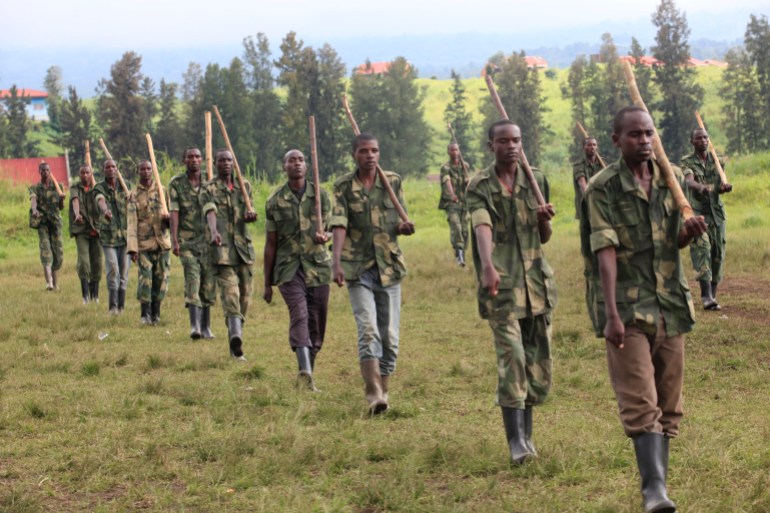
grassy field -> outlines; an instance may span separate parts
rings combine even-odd
[[[493,403],[496,377],[490,330],[477,316],[473,273],[454,266],[445,220],[437,209],[438,187],[425,181],[406,181],[407,202],[418,233],[401,241],[410,271],[404,283],[399,368],[392,381],[392,411],[378,418],[367,417],[357,360],[355,327],[345,291],[333,286],[327,340],[315,371],[319,394],[295,390],[296,363],[287,343],[288,314],[279,296],[270,307],[261,302],[261,267],[255,267],[255,291],[245,330],[246,365],[229,360],[220,305],[213,309],[216,340],[191,342],[183,303],[181,265],[173,258],[171,288],[159,327],[139,327],[139,304],[133,299],[137,272],[132,268],[126,314],[117,318],[107,315],[107,303],[80,305],[73,242],[66,240],[61,293],[45,293],[34,232],[26,228],[27,199],[24,190],[0,184],[0,412],[0,512],[227,511],[380,513],[385,512],[641,512],[633,448],[622,432],[607,377],[603,342],[593,337],[585,311],[577,229],[572,216],[572,189],[566,172],[551,173],[556,208],[555,237],[545,248],[556,273],[560,297],[554,320],[554,387],[547,403],[535,411],[534,438],[541,457],[516,469],[510,467],[499,409]],[[671,444],[669,491],[683,512],[770,512],[770,394],[770,338],[768,331],[770,272],[770,153],[732,161],[728,172],[737,189],[725,198],[729,217],[726,281],[719,290],[724,309],[719,313],[697,312],[698,327],[687,338],[686,413],[681,436]],[[260,254],[264,232],[261,223],[253,233]],[[263,185],[254,204],[263,205],[268,191]]]

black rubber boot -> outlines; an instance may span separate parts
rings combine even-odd
[[[97,281],[91,281],[93,282],[89,282],[89,292],[91,301],[94,302],[99,303],[99,282]]]
[[[188,309],[190,324],[190,338],[194,340],[198,340],[202,337],[201,330],[202,308],[191,304],[188,305]]]
[[[216,338],[211,330],[210,306],[204,306],[202,309],[202,313],[200,325],[201,329],[201,334],[202,338],[207,339],[211,339]]]
[[[299,373],[297,379],[297,387],[305,388],[313,392],[319,391],[315,386],[312,374],[312,369],[310,347],[298,347],[295,352],[298,363]]]
[[[456,249],[455,252],[457,265],[463,267],[466,265],[464,255],[464,250],[462,249]]]
[[[90,299],[89,286],[88,282],[85,278],[80,280],[81,285],[81,289],[82,301],[84,305],[89,303]]]
[[[525,437],[525,426],[524,419],[526,410],[507,407],[502,407],[502,415],[509,447],[510,456],[513,464],[518,465],[523,463],[534,455],[527,447]]]
[[[122,313],[124,311],[125,307],[126,290],[124,289],[119,289],[117,292],[117,308],[119,313]]]
[[[242,345],[242,320],[238,317],[228,317],[227,319],[230,354],[235,360],[242,361],[247,361],[243,354]]]
[[[719,304],[717,300],[717,293],[718,283],[716,282],[711,282],[711,286],[712,298],[713,298],[716,305],[714,308],[716,310],[721,310],[721,306]]]
[[[525,413],[524,421],[525,429],[525,443],[529,451],[535,456],[537,456],[537,452],[532,441],[533,417],[533,407],[530,405],[526,406],[524,411]]]
[[[701,299],[703,306],[704,310],[714,310],[718,305],[713,296],[712,292],[711,283],[707,280],[699,280],[699,282],[701,293]]]
[[[118,291],[113,289],[108,289],[108,295],[109,313],[116,316],[119,312],[118,307]]]
[[[313,349],[311,347],[310,352],[310,358],[311,370],[314,371],[316,356],[317,356],[317,352]]]
[[[643,497],[643,505],[646,513],[672,513],[676,511],[676,505],[667,497],[666,476],[668,464],[668,440],[660,433],[644,433],[633,438],[637,461],[641,479],[641,490]]]
[[[151,311],[151,307],[150,303],[142,302],[140,305],[141,314],[140,321],[142,325],[152,325]]]
[[[161,309],[161,301],[152,301],[151,304],[151,313],[152,325],[158,325],[160,321]]]

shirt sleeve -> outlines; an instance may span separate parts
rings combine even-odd
[[[277,231],[277,225],[274,214],[274,210],[273,206],[269,200],[265,205],[265,227],[266,231],[274,232]]]
[[[212,191],[207,187],[203,192],[201,196],[201,203],[203,203],[202,212],[205,223],[205,218],[208,212],[212,211],[217,212],[217,207],[214,201]]]
[[[348,208],[347,201],[343,192],[341,186],[335,185],[334,190],[334,204],[331,217],[328,225],[332,228],[338,227],[347,228],[348,224]]]
[[[492,226],[491,216],[487,207],[488,204],[483,194],[475,187],[469,186],[466,193],[466,202],[469,213],[470,212],[472,227],[474,229],[480,225],[485,225]]]
[[[590,241],[591,251],[595,253],[607,247],[619,247],[619,242],[618,236],[611,222],[611,218],[610,207],[605,190],[601,188],[594,188],[590,187],[586,192],[585,200],[587,204],[591,230]]]
[[[176,184],[173,180],[167,188],[168,198],[168,207],[169,211],[180,211],[179,202],[179,196],[178,192],[176,188]]]

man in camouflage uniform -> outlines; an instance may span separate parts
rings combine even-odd
[[[684,334],[692,329],[694,310],[687,282],[682,271],[679,250],[706,230],[705,220],[699,216],[684,221],[653,155],[652,144],[655,132],[651,117],[641,107],[622,108],[615,117],[612,138],[622,157],[593,178],[587,187],[581,230],[590,241],[590,251],[595,254],[596,284],[594,327],[597,337],[605,337],[610,380],[617,398],[621,423],[627,436],[632,437],[641,478],[641,487],[646,511],[675,511],[675,505],[668,497],[665,483],[668,464],[668,439],[677,436],[682,415],[682,391],[684,364]],[[675,169],[680,182],[683,176]]]
[[[257,220],[256,212],[247,210],[242,190],[237,180],[233,179],[233,154],[227,150],[219,150],[216,154],[217,178],[205,184],[201,200],[208,229],[205,233],[210,252],[210,260],[221,295],[222,304],[228,328],[228,337],[231,357],[239,361],[245,361],[242,348],[242,327],[250,303],[255,252],[246,224]],[[251,199],[252,191],[249,183],[244,181],[246,195]]]
[[[447,220],[450,228],[450,242],[454,250],[456,262],[459,266],[465,266],[465,253],[468,243],[468,213],[465,201],[465,192],[469,179],[468,164],[461,159],[458,143],[450,143],[446,149],[450,160],[442,166],[440,171],[441,189],[441,196],[438,208],[446,211]]]
[[[552,232],[550,220],[555,213],[551,203],[539,206],[525,173],[519,163],[522,147],[520,127],[504,119],[492,124],[488,133],[488,146],[495,157],[495,163],[474,176],[467,189],[467,202],[472,224],[472,249],[478,284],[477,294],[480,316],[488,321],[492,330],[497,357],[498,385],[496,400],[501,409],[512,462],[517,465],[537,455],[532,440],[532,408],[545,400],[550,389],[552,380],[551,340],[552,332],[552,311],[556,304],[556,289],[552,270],[545,258],[542,245],[548,242]],[[549,186],[545,175],[537,170],[533,171],[547,203],[549,196]]]
[[[726,240],[725,229],[726,218],[724,205],[719,195],[732,191],[732,184],[723,183],[717,169],[713,157],[709,151],[709,138],[707,130],[698,128],[691,133],[691,143],[695,152],[682,158],[681,164],[688,190],[690,203],[695,213],[704,217],[708,226],[708,231],[690,244],[690,252],[693,268],[700,286],[702,303],[705,310],[722,310],[716,299],[718,285],[723,276],[723,266]],[[720,164],[724,170],[724,163],[720,158]]]
[[[117,178],[118,169],[114,160],[109,159],[104,162],[103,168],[105,179],[96,185],[93,192],[101,215],[98,229],[100,241],[104,255],[106,276],[109,298],[109,312],[114,315],[122,313],[125,307],[125,296],[128,279],[129,261],[126,250],[127,210],[127,194],[120,185]]]
[[[358,355],[370,413],[377,414],[387,411],[389,380],[396,367],[399,345],[399,333],[401,298],[401,281],[406,274],[405,262],[397,241],[397,235],[410,235],[414,233],[414,223],[401,221],[394,205],[380,179],[377,169],[380,155],[378,141],[372,134],[362,133],[353,140],[353,156],[358,169],[339,178],[334,185],[334,205],[329,225],[333,228],[333,280],[340,286],[347,282],[350,300],[358,331]],[[383,172],[402,206],[404,206],[400,175],[392,172]]]
[[[598,156],[598,144],[595,138],[589,137],[584,139],[583,144],[584,157],[574,162],[573,163],[573,182],[575,198],[575,219],[580,219],[581,203],[588,181],[602,169]]]
[[[266,203],[266,240],[264,252],[264,300],[269,304],[272,299],[272,286],[277,285],[290,313],[289,343],[297,358],[299,368],[298,383],[315,392],[313,373],[316,357],[323,345],[327,317],[331,268],[331,258],[325,247],[328,237],[324,229],[329,218],[330,204],[327,192],[319,188],[321,207],[321,231],[317,229],[318,220],[315,207],[316,198],[314,185],[306,180],[307,166],[303,154],[294,148],[285,154],[282,165],[289,180],[270,195]]]
[[[69,228],[70,236],[75,238],[77,250],[77,271],[81,284],[81,291],[83,304],[93,301],[98,302],[98,296],[99,284],[103,266],[103,258],[99,240],[98,226],[99,222],[99,213],[93,190],[95,185],[91,167],[84,164],[79,170],[80,182],[71,188],[69,210]]]
[[[168,229],[169,215],[162,210],[161,200],[162,188],[153,179],[152,164],[146,160],[141,160],[138,164],[139,183],[129,198],[127,210],[128,215],[127,238],[128,253],[132,261],[138,264],[138,278],[137,297],[141,306],[141,315],[140,320],[143,325],[156,325],[160,322],[161,305],[167,290],[170,272],[170,261],[169,252],[171,245]]]
[[[30,225],[36,227],[39,239],[40,260],[44,269],[44,274],[46,281],[46,290],[58,290],[58,272],[62,266],[63,258],[62,230],[63,226],[59,211],[64,209],[64,196],[59,194],[51,176],[50,165],[42,161],[39,165],[40,182],[29,188],[31,208],[31,214]]]
[[[203,192],[201,173],[201,151],[197,148],[189,148],[184,151],[183,160],[187,172],[173,177],[168,186],[171,237],[173,254],[180,258],[184,270],[185,292],[185,304],[188,309],[190,322],[190,336],[193,340],[202,338],[209,339],[214,338],[210,325],[210,307],[215,303],[216,283],[209,261],[208,247],[204,240],[204,225],[201,199]]]

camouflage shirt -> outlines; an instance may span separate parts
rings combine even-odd
[[[204,242],[205,219],[202,214],[202,197],[204,189],[203,177],[201,177],[201,184],[197,191],[192,187],[186,173],[173,177],[167,188],[169,201],[168,206],[170,212],[175,211],[179,213],[178,240],[181,250],[197,247]]]
[[[477,296],[480,315],[483,319],[504,320],[513,317],[517,319],[544,314],[555,308],[557,297],[553,271],[545,257],[540,240],[537,213],[538,204],[523,170],[519,165],[517,170],[513,192],[509,192],[500,182],[493,165],[475,174],[467,189],[467,206],[471,216],[473,257],[478,283]],[[491,226],[493,243],[492,261],[501,278],[497,296],[492,297],[481,284],[482,268],[475,235],[475,228],[480,225]],[[545,175],[538,170],[532,169],[547,203],[549,197],[549,186]]]
[[[576,211],[575,215],[575,219],[580,219],[580,205],[582,198],[582,193],[578,181],[579,178],[584,178],[587,182],[602,169],[598,157],[594,163],[592,163],[585,157],[581,159],[573,162],[573,184],[575,196],[575,207]]]
[[[107,220],[105,216],[100,215],[99,228],[100,242],[102,246],[109,247],[118,247],[126,244],[127,217],[127,197],[116,178],[114,189],[108,186],[106,181],[102,181],[97,184],[93,191],[97,205],[100,198],[104,199],[107,207],[112,213],[112,220]]]
[[[210,249],[211,264],[236,266],[242,263],[253,265],[255,258],[255,252],[245,219],[246,207],[238,181],[234,179],[232,192],[226,182],[217,177],[205,183],[201,199],[204,222],[207,214],[213,210],[216,214],[216,223],[217,229],[221,236],[222,246],[211,245],[211,235],[208,229],[204,230],[205,240]],[[244,183],[249,199],[252,195],[250,183],[246,180]]]
[[[271,194],[266,203],[266,231],[276,232],[277,237],[275,262],[272,274],[272,284],[279,285],[291,281],[301,264],[305,277],[305,282],[309,288],[329,283],[331,275],[331,257],[323,244],[314,243],[317,219],[315,208],[315,192],[313,184],[307,180],[305,190],[300,200],[290,188],[288,182]],[[322,216],[322,224],[325,228],[331,208],[327,192],[320,188]]]
[[[725,209],[719,192],[722,185],[722,181],[717,169],[711,152],[707,152],[707,158],[705,164],[695,153],[683,157],[681,161],[682,170],[685,176],[692,174],[697,183],[709,186],[711,190],[705,195],[688,188],[688,198],[695,213],[706,217],[707,221],[713,221],[720,225],[724,223],[726,219]],[[725,168],[722,158],[720,158],[720,164]]]
[[[367,191],[357,177],[357,170],[340,177],[334,184],[334,198],[335,202],[329,224],[332,228],[341,227],[346,229],[346,236],[341,255],[341,263],[346,280],[356,280],[367,270],[376,265],[378,269],[382,285],[386,287],[400,282],[407,272],[405,262],[397,241],[396,229],[400,221],[398,213],[379,177],[379,172],[371,189]],[[399,175],[393,172],[385,171],[386,176],[400,203],[406,209]]]
[[[441,191],[441,196],[438,208],[443,210],[454,207],[461,210],[465,205],[465,192],[468,185],[469,179],[468,171],[462,165],[458,166],[452,166],[450,161],[442,166],[440,171]],[[446,184],[451,183],[453,190],[459,201],[456,203],[452,201],[452,197]],[[464,161],[465,166],[469,166]]]
[[[98,236],[99,217],[99,211],[95,196],[93,193],[94,189],[86,190],[85,184],[78,183],[70,188],[69,217],[69,231],[71,237],[82,234],[88,234],[94,236]],[[72,202],[76,197],[79,202],[79,209],[80,213],[83,218],[83,223],[79,224],[75,222],[75,215]]]
[[[60,197],[55,186],[51,180],[47,186],[41,183],[38,183],[29,187],[30,198],[36,197],[37,205],[37,210],[41,213],[42,219],[51,224],[62,225],[62,219],[60,213]]]
[[[694,309],[688,285],[683,273],[677,240],[682,223],[681,215],[656,163],[649,161],[652,166],[651,196],[649,200],[624,161],[620,159],[594,177],[586,190],[586,203],[589,223],[584,224],[593,254],[607,247],[615,247],[617,266],[616,302],[619,315],[625,325],[633,324],[651,334],[655,333],[660,313],[664,316],[668,337],[690,331],[694,324]],[[595,285],[594,327],[597,337],[602,337],[606,321],[603,292],[599,280]],[[595,265],[594,280],[598,280],[598,265]],[[681,170],[675,169],[678,179],[682,180]]]
[[[133,253],[159,251],[167,251],[171,249],[171,244],[167,222],[161,219],[162,206],[159,191],[156,183],[153,180],[148,188],[139,183],[129,198],[128,203],[127,252]]]

